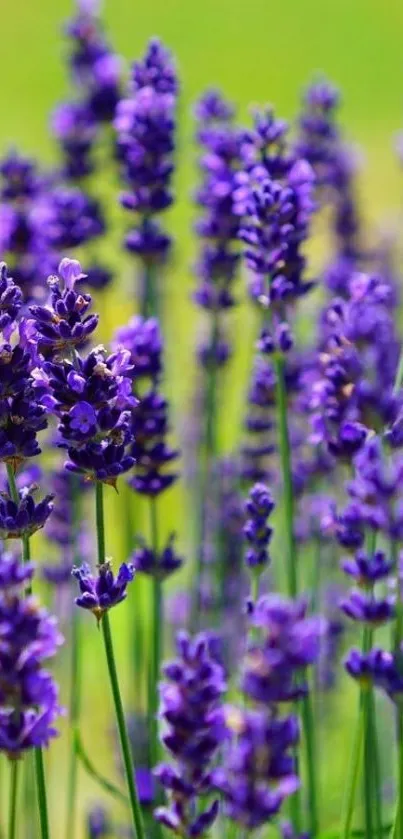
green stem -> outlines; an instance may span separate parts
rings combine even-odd
[[[276,399],[278,430],[278,439],[283,485],[284,527],[287,555],[288,585],[289,596],[295,598],[298,592],[297,555],[294,527],[294,497],[292,475],[291,450],[288,423],[288,408],[287,393],[285,381],[285,364],[284,359],[281,355],[277,355],[274,362],[276,377]],[[311,836],[315,836],[318,829],[318,816],[316,786],[314,730],[312,711],[310,700],[305,700],[302,707],[302,720],[306,752],[306,758],[308,785],[308,802]],[[291,805],[293,809],[293,819],[296,832],[300,831],[300,794],[296,793],[291,800]]]
[[[309,829],[310,837],[314,837],[318,835],[319,826],[318,821],[318,808],[316,794],[317,787],[316,768],[315,728],[311,696],[308,694],[302,699],[302,719],[305,738],[306,758],[306,766],[309,797]]]
[[[65,833],[66,839],[74,839],[75,833],[75,825],[77,790],[77,781],[78,759],[74,733],[79,721],[81,700],[81,662],[79,614],[77,609],[75,609],[72,618],[72,628],[70,641],[71,645],[71,670],[70,677],[71,681],[70,690],[69,710],[70,732],[70,749],[67,791],[66,831]]]
[[[77,795],[78,755],[77,755],[75,731],[79,723],[81,704],[81,676],[82,672],[81,659],[80,615],[78,609],[74,609],[72,617],[70,645],[71,656],[70,675],[69,717],[70,727],[70,749],[67,791],[66,839],[74,839],[75,833],[75,823]],[[72,486],[72,526],[75,535],[80,519],[79,488],[75,480]],[[74,565],[79,560],[77,546],[77,540],[75,536],[74,553]]]
[[[46,785],[42,750],[39,748],[35,748],[35,768],[37,791],[39,814],[41,834],[41,839],[49,839],[50,835],[48,815]]]
[[[403,348],[402,348],[399,359],[398,366],[395,379],[393,390],[393,394],[394,396],[398,394],[402,384],[403,378]]]
[[[144,268],[143,275],[141,281],[143,285],[141,291],[142,291],[141,308],[141,313],[144,318],[158,317],[158,298],[156,286],[156,277],[155,270],[152,265],[147,264]]]
[[[362,756],[362,751],[364,736],[364,717],[360,706],[359,710],[357,723],[355,727],[354,741],[352,750],[350,763],[345,790],[344,804],[342,810],[342,826],[340,834],[341,839],[346,839],[350,836],[359,776],[360,772]]]
[[[371,736],[370,735],[370,688],[364,690],[362,698],[364,725],[364,804],[365,826],[365,833],[366,839],[372,839],[373,833],[373,817],[372,806],[373,802],[372,767],[371,761],[372,757],[372,753],[370,745]]]
[[[162,588],[161,581],[156,577],[152,580],[153,586],[153,639],[152,644],[150,689],[149,704],[150,742],[150,749],[151,767],[155,766],[158,760],[159,744],[158,736],[159,732],[158,719],[158,688],[161,658],[161,646],[162,612],[163,608],[162,599]],[[155,498],[150,498],[150,511],[151,545],[154,555],[158,556],[159,545],[158,544],[158,527],[157,502]]]
[[[283,484],[284,522],[284,529],[287,555],[288,589],[289,597],[295,597],[298,590],[296,545],[294,531],[294,499],[291,464],[291,451],[288,424],[288,413],[287,394],[285,382],[285,366],[283,357],[279,355],[275,357],[276,387],[276,397],[278,428],[278,438]]]
[[[399,706],[397,709],[397,729],[398,751],[398,762],[397,766],[398,772],[398,781],[395,816],[391,835],[391,839],[402,839],[403,835],[402,802],[403,804],[403,710]]]
[[[17,760],[13,760],[11,764],[10,791],[9,800],[9,811],[8,834],[8,839],[16,839],[17,835],[16,831],[17,819],[17,804],[18,784],[19,764]]]
[[[206,502],[207,497],[212,491],[210,484],[212,479],[211,468],[216,455],[217,445],[217,394],[218,372],[217,366],[214,362],[215,352],[219,338],[219,314],[215,310],[212,314],[211,335],[211,342],[210,342],[212,359],[206,372],[206,383],[205,424],[200,448],[199,467],[198,496],[197,500],[198,520],[196,548],[197,563],[196,568],[196,578],[193,590],[191,621],[191,626],[194,632],[197,624],[197,618],[200,605],[200,597],[203,569],[203,555],[205,539],[205,524]]]
[[[136,839],[144,839],[144,831],[140,805],[136,787],[134,762],[131,752],[119,684],[108,612],[102,616],[102,631],[108,670],[114,705],[119,736],[131,808],[132,822]],[[98,560],[99,566],[104,565],[106,560],[105,543],[105,533],[103,499],[103,482],[96,481],[96,519],[98,554]]]

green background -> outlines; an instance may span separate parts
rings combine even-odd
[[[379,225],[396,224],[396,210],[400,207],[403,181],[393,148],[393,137],[403,124],[403,3],[399,0],[276,0],[249,0],[242,2],[227,0],[107,0],[103,8],[110,38],[118,52],[129,60],[141,55],[149,36],[159,35],[177,56],[182,87],[180,140],[178,152],[177,203],[168,221],[177,238],[177,255],[166,288],[168,375],[167,390],[174,403],[175,427],[180,430],[194,385],[193,350],[198,322],[188,294],[191,283],[190,265],[196,249],[190,231],[194,212],[189,195],[196,179],[192,144],[191,104],[206,86],[217,85],[238,105],[241,119],[247,120],[249,103],[273,103],[278,114],[291,118],[298,110],[301,90],[317,71],[322,71],[342,89],[343,106],[341,116],[348,136],[362,148],[363,165],[360,183],[363,214]],[[0,147],[3,152],[13,144],[50,162],[57,152],[48,131],[48,114],[55,103],[69,93],[60,26],[72,10],[66,0],[0,0],[1,40]],[[109,694],[102,652],[94,649],[95,627],[85,620],[86,682],[83,734],[100,769],[110,773],[111,759],[110,743],[105,736]],[[330,823],[337,819],[355,704],[355,690],[351,690],[336,717],[329,716],[326,738],[320,745],[322,789],[326,790]],[[52,746],[48,764],[54,837],[62,837],[66,740]],[[178,487],[164,503],[164,529],[182,529],[186,494]],[[130,314],[132,303],[112,290],[103,312],[108,321],[104,334]],[[222,438],[226,449],[237,436],[240,420],[233,421],[230,408],[242,401],[243,387],[233,387],[222,424]],[[251,331],[245,331],[238,353],[236,382],[240,382],[252,348]],[[125,614],[123,608],[113,621],[119,640],[121,665],[125,665]],[[108,509],[110,541],[118,546],[116,518],[119,502],[112,501]],[[86,780],[80,791],[81,801],[98,798],[97,787]],[[244,315],[235,314],[236,325]],[[180,534],[185,545],[189,536]]]

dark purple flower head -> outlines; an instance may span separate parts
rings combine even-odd
[[[353,559],[346,559],[342,561],[341,566],[343,571],[354,579],[359,586],[364,588],[371,587],[380,580],[387,578],[394,564],[387,560],[385,554],[381,551],[377,551],[370,556],[363,551],[358,551]]]
[[[120,59],[111,49],[105,37],[98,12],[98,4],[81,2],[76,15],[66,24],[65,31],[69,38],[70,51],[68,60],[73,81],[79,89],[81,95],[97,122],[110,122],[113,118],[117,102],[120,97],[120,92],[122,68]]]
[[[42,662],[55,654],[62,640],[57,630],[56,623],[38,603],[34,598],[20,596],[16,588],[6,588],[0,591],[0,618],[1,632],[0,667],[2,677],[0,681],[0,752],[5,752],[11,758],[19,757],[22,752],[36,746],[46,746],[50,738],[56,734],[53,724],[60,711],[57,688],[51,676],[42,668]],[[27,572],[24,582],[32,575]]]
[[[131,75],[133,90],[138,91],[145,87],[150,87],[159,93],[177,95],[179,91],[179,86],[175,63],[170,52],[158,38],[151,38],[148,44],[144,58],[133,63]]]
[[[97,577],[93,575],[89,566],[85,563],[79,568],[73,568],[72,574],[77,579],[81,594],[75,601],[77,605],[92,612],[99,623],[106,611],[122,602],[127,596],[127,587],[134,577],[134,570],[132,566],[124,563],[120,566],[117,576],[113,574],[111,564],[108,560],[106,563],[98,567]]]
[[[299,736],[298,719],[292,716],[285,718],[272,718],[263,710],[254,710],[226,707],[224,716],[227,729],[231,733],[229,745],[224,753],[223,766],[213,771],[213,784],[223,797],[225,815],[233,821],[250,830],[258,828],[271,821],[278,813],[285,799],[298,789],[299,783],[291,750],[298,742]]]
[[[38,176],[36,162],[29,158],[22,156],[18,151],[14,150],[1,160],[0,165],[0,174],[2,185],[0,192],[1,198],[6,201],[17,201],[34,198],[37,194],[40,186],[40,179]]]
[[[194,112],[196,119],[201,123],[205,125],[209,123],[222,122],[229,122],[234,116],[234,107],[225,99],[220,91],[216,89],[208,89],[202,96],[195,105]]]
[[[217,713],[222,695],[226,688],[223,669],[210,652],[211,644],[208,634],[201,634],[192,639],[184,632],[177,636],[178,659],[164,666],[164,673],[167,681],[161,684],[160,717],[167,723],[167,730],[162,739],[163,745],[174,758],[175,765],[163,764],[156,768],[156,777],[172,799],[168,807],[160,808],[155,812],[156,818],[171,829],[187,837],[202,836],[217,816],[217,806],[215,802],[206,808],[195,818],[195,805],[200,797],[206,796],[211,790],[211,766],[220,741],[221,726],[217,724]]]
[[[183,564],[183,558],[178,555],[174,548],[175,534],[171,534],[165,547],[158,555],[150,548],[145,543],[141,543],[139,548],[133,553],[132,562],[135,571],[149,575],[160,580],[164,580],[173,573],[181,568]]]
[[[249,546],[245,558],[246,563],[251,569],[260,570],[269,563],[270,557],[269,558],[268,548],[272,535],[272,528],[267,525],[267,520],[273,511],[275,506],[274,501],[267,487],[263,484],[256,483],[251,489],[247,500],[245,504],[245,511],[247,518],[243,530],[243,534]]]
[[[255,176],[263,176],[280,180],[286,176],[295,160],[287,146],[287,138],[288,126],[287,122],[276,117],[271,106],[261,109],[255,109],[253,113],[253,129],[244,133],[242,148],[244,167]]]
[[[19,492],[19,501],[17,505],[7,493],[0,493],[0,538],[5,539],[19,539],[25,536],[30,536],[44,526],[53,509],[53,495],[47,495],[40,501],[36,503],[34,499],[34,491],[37,487],[27,487]]]
[[[13,335],[13,345],[4,343],[0,347],[0,460],[12,465],[15,471],[25,460],[40,453],[37,437],[38,432],[47,426],[46,413],[38,398],[33,375],[33,362],[30,346],[27,340],[27,322],[20,319],[18,328]]]
[[[310,290],[313,283],[303,280],[302,276],[305,265],[305,260],[301,253],[301,246],[307,236],[310,218],[314,208],[312,200],[313,172],[305,161],[297,161],[288,174],[285,185],[266,176],[256,178],[243,172],[239,180],[239,187],[235,195],[236,210],[243,218],[238,236],[245,244],[245,257],[247,265],[253,276],[250,287],[251,296],[261,303],[265,300],[267,305],[278,306],[293,301]]]
[[[142,398],[132,412],[132,429],[134,440],[131,450],[131,454],[135,461],[135,474],[130,484],[136,492],[154,497],[158,495],[172,485],[177,480],[177,473],[172,471],[171,465],[178,456],[178,452],[167,444],[166,440],[169,429],[168,420],[168,403],[156,390],[152,389]]]
[[[64,102],[57,107],[52,115],[52,131],[61,146],[63,154],[63,175],[69,180],[78,180],[91,174],[94,170],[94,162],[92,158],[92,152],[97,132],[97,126],[92,113],[87,104],[82,102]]]
[[[59,186],[47,193],[38,204],[37,213],[38,222],[42,228],[48,247],[60,253],[84,244],[101,235],[105,230],[105,222],[100,204],[77,187],[69,187]]]
[[[349,595],[340,602],[340,607],[345,614],[354,621],[369,624],[374,627],[380,626],[390,620],[395,616],[395,606],[394,601],[391,597],[376,599],[365,593],[357,591],[352,591]]]
[[[350,676],[358,681],[363,688],[374,685],[385,691],[390,698],[400,704],[403,692],[403,678],[401,662],[402,650],[398,650],[395,654],[376,648],[371,649],[367,654],[353,648],[349,653],[345,661],[345,667]]]
[[[50,298],[48,306],[31,306],[30,310],[39,338],[40,346],[45,355],[51,357],[56,356],[60,353],[67,354],[69,350],[75,349],[84,344],[95,330],[98,324],[98,315],[88,314],[92,301],[90,296],[74,289],[75,282],[83,277],[80,263],[76,260],[63,259],[59,266],[59,277],[50,277],[48,281],[50,289]]]

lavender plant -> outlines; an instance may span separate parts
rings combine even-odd
[[[176,397],[169,359],[178,348],[167,303],[177,271],[167,274],[174,238],[160,219],[174,201],[173,178],[188,148],[176,156],[179,88],[176,60],[157,37],[127,73],[108,38],[95,0],[81,0],[66,27],[70,94],[54,110],[50,124],[60,154],[56,170],[12,150],[0,160],[0,259],[0,279],[0,589],[0,839],[111,837],[235,837],[279,831],[283,838],[403,838],[403,460],[403,360],[399,305],[399,261],[364,220],[355,183],[355,162],[339,116],[340,93],[322,77],[307,87],[298,119],[289,126],[269,106],[255,107],[244,128],[235,124],[235,110],[217,89],[207,90],[192,109],[199,166],[193,301],[202,311],[203,335],[192,356],[184,349],[182,369],[192,385],[192,412]],[[123,271],[109,271],[98,250],[115,250],[107,205],[101,200],[104,171],[115,169],[123,188],[119,204],[133,219],[120,244],[135,257],[139,279],[109,348],[97,342],[102,323],[84,286],[111,289],[111,299],[124,308]],[[351,766],[337,784],[323,782],[335,727],[343,740],[353,727]],[[56,755],[59,778],[55,782],[43,752],[57,735],[64,704],[67,708],[68,761]],[[103,644],[115,718],[111,723],[100,670],[90,685],[99,638]],[[253,359],[248,386],[229,362],[246,343]],[[307,255],[326,226],[326,258],[313,275]],[[67,668],[56,621],[39,601],[57,591],[51,605],[66,631]],[[233,416],[230,388],[244,396],[244,417]],[[251,334],[244,296],[253,304],[255,335]],[[119,752],[113,761],[107,732],[117,734]],[[179,510],[169,492],[175,483],[183,488]],[[357,721],[354,728],[349,712],[357,686]],[[162,664],[176,634],[176,658]],[[171,420],[184,456],[170,443]],[[96,802],[88,797],[87,775],[98,790]],[[65,793],[66,812],[59,811],[59,782]],[[336,826],[331,794],[342,823]],[[225,426],[233,427],[228,450]],[[54,673],[44,668],[55,657]]]

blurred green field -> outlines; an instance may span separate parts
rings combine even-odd
[[[195,180],[194,153],[191,143],[191,104],[206,86],[217,85],[239,106],[241,119],[246,120],[249,103],[273,103],[278,113],[290,118],[298,111],[300,91],[316,71],[322,70],[343,92],[342,118],[348,135],[363,149],[363,171],[360,181],[363,212],[372,221],[384,225],[400,205],[403,194],[403,175],[399,170],[393,148],[393,136],[403,125],[403,3],[399,0],[284,0],[278,4],[262,0],[137,0],[105,0],[104,12],[112,42],[127,61],[140,55],[150,35],[159,35],[176,54],[183,86],[177,184],[178,201],[168,219],[178,241],[175,264],[166,282],[168,392],[174,403],[174,424],[180,433],[194,384],[193,351],[198,321],[189,298],[192,259],[196,248],[190,230],[194,213],[189,195]],[[25,152],[36,154],[50,163],[56,151],[48,130],[48,115],[53,105],[69,93],[63,57],[62,22],[72,12],[69,0],[0,0],[1,39],[0,148],[2,152],[14,143]],[[99,638],[90,619],[84,619],[86,667],[83,734],[85,742],[97,754],[98,768],[110,774],[111,748],[106,733],[109,706],[109,694],[102,650],[94,651]],[[320,743],[323,786],[329,806],[329,824],[337,818],[340,799],[338,790],[345,771],[350,723],[355,711],[355,690],[349,690],[342,711],[329,727],[326,742]],[[63,837],[66,740],[52,746],[48,761],[53,839]],[[238,417],[244,389],[244,374],[252,347],[253,321],[249,316],[250,333],[236,330],[243,337],[238,349],[230,401]],[[186,491],[179,486],[164,503],[164,530],[178,529],[185,547],[190,540],[184,524]],[[131,314],[132,304],[127,295],[120,296],[114,288],[102,308],[109,321],[104,333]],[[122,666],[127,655],[127,615],[123,607],[113,618]],[[221,423],[223,446],[229,449],[239,430],[227,405]],[[108,508],[109,531],[114,533],[107,551],[125,552],[115,524],[118,500],[113,499]],[[81,777],[80,800],[98,799],[97,786]],[[340,749],[340,725],[346,733],[345,747]],[[125,693],[132,695],[134,687],[125,683]],[[136,608],[136,599],[131,597],[130,608]],[[238,326],[243,312],[234,316]],[[67,651],[62,659],[67,667]]]

